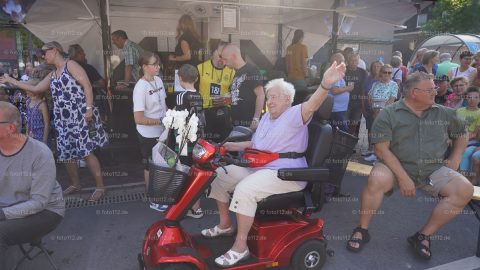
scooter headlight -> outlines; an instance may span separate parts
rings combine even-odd
[[[202,158],[206,153],[207,152],[203,146],[197,143],[194,147],[192,153],[192,155],[193,159],[198,160]]]

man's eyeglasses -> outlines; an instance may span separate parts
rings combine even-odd
[[[1,124],[11,123],[11,121],[0,121],[0,125]]]
[[[437,92],[439,88],[440,87],[435,87],[430,89],[426,89],[414,88],[414,89],[426,92],[430,94],[430,93]]]
[[[470,61],[472,61],[474,59],[470,57],[464,57],[463,60]]]
[[[459,85],[454,85],[453,88],[458,88],[466,86],[463,84],[457,84]]]

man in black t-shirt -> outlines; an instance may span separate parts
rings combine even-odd
[[[78,44],[74,44],[69,46],[69,53],[70,59],[75,61],[82,66],[82,67],[85,71],[90,82],[92,86],[98,86],[105,87],[105,81],[95,68],[87,63],[86,56],[86,55],[82,47]]]
[[[231,108],[232,124],[235,126],[245,126],[255,130],[258,125],[265,99],[265,95],[263,87],[263,79],[258,68],[255,65],[245,62],[241,56],[240,49],[234,45],[230,44],[230,45],[225,46],[220,55],[226,66],[235,69],[236,73],[230,88],[231,100]]]
[[[347,62],[347,68],[344,79],[347,85],[352,85],[353,83],[354,88],[350,94],[347,114],[346,119],[348,120],[349,132],[351,134],[358,137],[362,115],[365,110],[363,107],[364,103],[363,100],[367,98],[363,89],[364,82],[366,77],[366,71],[361,68],[358,68],[359,58],[359,54],[350,54],[346,60]]]
[[[107,96],[106,87],[106,83],[102,76],[98,72],[93,66],[87,63],[86,54],[82,47],[78,44],[71,44],[68,50],[70,59],[78,63],[85,71],[92,87],[93,92],[94,96],[94,104],[100,109],[100,113],[103,120],[106,120],[109,110],[110,112],[111,105]]]

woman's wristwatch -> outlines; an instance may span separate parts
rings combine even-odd
[[[87,105],[86,110],[91,110],[93,107],[92,106],[88,106]]]

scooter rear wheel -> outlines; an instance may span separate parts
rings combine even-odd
[[[291,262],[293,269],[300,270],[318,270],[322,268],[326,260],[326,248],[325,243],[319,240],[309,240],[299,246],[295,252]]]
[[[158,270],[198,270],[198,268],[197,268],[191,264],[187,263],[173,263],[169,264],[162,264],[158,265],[153,269]]]

